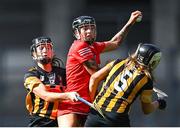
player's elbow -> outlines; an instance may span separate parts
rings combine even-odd
[[[98,79],[97,78],[94,74],[90,77],[90,79],[89,83],[90,87],[88,87],[92,89],[94,85],[96,82],[94,82]]]
[[[142,106],[143,113],[146,115],[147,115],[153,112],[154,110],[154,106],[150,103],[144,103]]]
[[[96,75],[96,73],[92,75],[89,82],[89,91],[92,92],[93,92],[94,89],[95,91],[98,85],[99,79],[98,75]]]
[[[117,47],[122,43],[123,39],[124,38],[118,37],[114,38],[112,38],[110,42],[112,42],[113,43],[115,47]]]
[[[94,83],[96,82],[94,81],[97,81],[99,77],[98,76],[95,72],[93,75],[92,73],[92,76],[90,78],[91,82]]]

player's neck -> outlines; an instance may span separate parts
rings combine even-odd
[[[45,64],[38,63],[38,66],[43,69],[43,70],[47,72],[51,72],[52,71],[52,67],[51,63]]]

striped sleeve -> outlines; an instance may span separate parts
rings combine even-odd
[[[74,50],[73,56],[81,63],[82,63],[93,58],[94,56],[94,54],[90,47],[87,45],[83,45],[79,46],[76,50],[75,52]]]
[[[38,77],[37,71],[32,69],[31,71],[31,69],[25,74],[24,79],[24,85],[27,90],[31,92],[33,89],[33,88],[37,86],[41,83],[42,83]]]
[[[141,101],[145,103],[151,103],[152,101],[152,97],[153,89],[152,91],[153,85],[153,81],[151,79],[147,78],[148,80],[146,84],[145,84],[141,90],[142,92],[140,98]]]
[[[24,85],[27,90],[31,92],[32,92],[33,88],[39,86],[40,83],[41,85],[41,81],[36,77],[27,77],[25,80]]]
[[[79,50],[78,51],[79,56],[83,57],[86,56],[90,56],[88,55],[92,54],[92,52],[90,48],[88,47],[84,47],[86,48],[83,48]]]

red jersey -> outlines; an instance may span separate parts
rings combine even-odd
[[[97,64],[100,64],[100,54],[103,50],[105,47],[105,43],[103,42],[95,42],[91,45],[87,44],[86,42],[82,42],[78,40],[75,40],[70,49],[68,54],[66,66],[66,73],[67,83],[67,87],[66,91],[69,92],[75,91],[79,93],[81,97],[89,101],[90,101],[89,92],[89,80],[91,75],[89,74],[85,68],[84,69],[83,62],[93,58],[95,59]],[[86,107],[82,110],[89,110],[86,108],[90,108],[86,105],[82,105],[85,103],[78,102],[74,102],[71,104],[79,104],[84,106],[82,107]]]

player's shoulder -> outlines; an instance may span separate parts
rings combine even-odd
[[[66,69],[62,67],[54,66],[53,67],[54,72],[55,71],[62,72],[66,72]]]
[[[29,74],[33,75],[31,74],[37,74],[38,72],[37,68],[35,67],[30,67],[26,73],[26,75],[31,75]]]
[[[28,72],[36,71],[37,70],[36,67],[30,67],[28,70]]]
[[[97,45],[105,43],[106,42],[101,42],[97,41],[92,43],[94,44],[92,45]]]
[[[114,64],[112,65],[115,65],[119,63],[125,63],[125,60],[127,59],[123,59],[117,58],[119,59],[114,60]]]
[[[77,48],[80,48],[89,47],[89,44],[87,43],[82,41],[76,40],[75,42],[74,40],[73,47]]]
[[[92,44],[99,45],[106,45],[107,43],[107,41],[97,41]]]
[[[89,52],[90,49],[89,44],[85,43],[87,42],[77,41],[78,40],[74,41],[74,42],[71,47],[68,54],[73,54],[73,53],[87,51],[88,50]]]
[[[25,72],[24,79],[26,79],[27,77],[34,76],[38,76],[38,72],[36,67],[31,67],[31,69],[30,67],[26,73]]]

